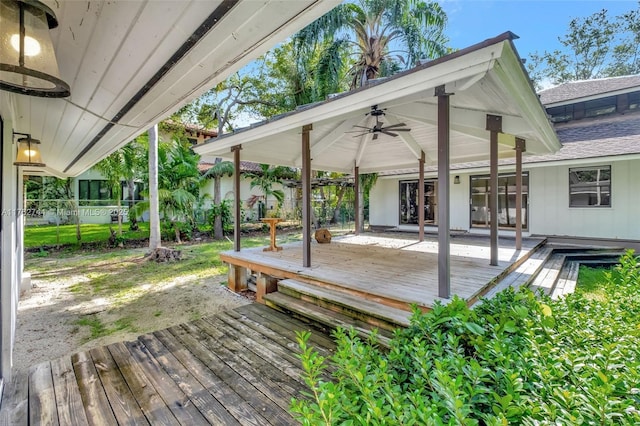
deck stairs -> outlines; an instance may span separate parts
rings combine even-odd
[[[411,306],[403,302],[378,297],[368,293],[301,276],[296,279],[283,279],[278,282],[278,291],[264,295],[263,299],[266,305],[300,319],[332,329],[353,327],[363,337],[367,337],[373,328],[378,330],[380,343],[385,347],[395,328],[410,326]],[[499,291],[509,286],[518,287],[531,284],[540,273],[550,274],[544,268],[553,253],[553,249],[541,244],[524,258],[499,277],[492,287],[468,302],[471,306],[479,297],[490,297]],[[428,310],[427,306],[421,309]]]

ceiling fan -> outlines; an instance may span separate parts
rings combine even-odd
[[[407,132],[411,130],[410,128],[404,128],[405,123],[399,123],[386,126],[380,121],[380,117],[385,115],[385,109],[378,109],[378,105],[373,105],[370,112],[366,114],[375,117],[376,121],[375,126],[371,127],[356,125],[352,127],[364,129],[366,130],[359,130],[347,132],[345,133],[359,133],[352,137],[359,137],[366,134],[371,133],[373,134],[373,140],[377,139],[380,133],[395,137],[399,135],[393,132]]]

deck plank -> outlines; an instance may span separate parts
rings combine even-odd
[[[153,333],[156,338],[182,363],[189,372],[192,375],[221,403],[238,422],[244,426],[262,426],[270,423],[266,419],[235,391],[221,379],[217,376],[201,361],[183,345],[167,330],[162,330]]]
[[[321,348],[331,353],[335,352],[336,345],[334,340],[329,337],[330,329],[322,326],[322,332],[318,332],[318,327],[291,317],[272,309],[267,309],[263,306],[256,304],[251,304],[232,311],[246,316],[252,320],[263,325],[266,328],[272,329],[296,342],[296,331],[305,331],[310,332],[309,342],[315,346]]]
[[[92,349],[89,352],[91,356],[111,407],[119,425],[140,425],[149,424],[145,416],[121,374],[118,367],[108,349],[105,346]]]
[[[238,394],[242,396],[255,410],[259,412],[274,425],[297,424],[286,409],[280,407],[273,400],[266,396],[265,392],[269,393],[269,389],[263,385],[259,378],[250,372],[242,369],[242,363],[232,361],[230,366],[225,363],[224,359],[220,357],[219,352],[210,350],[206,344],[207,337],[198,337],[199,331],[194,326],[190,333],[189,327],[183,326],[170,327],[168,331],[183,344],[188,348],[190,352],[212,371],[219,378]],[[241,370],[239,373],[236,368]]]
[[[87,352],[81,352],[71,356],[72,365],[78,382],[79,391],[82,398],[83,403],[88,422],[93,425],[112,424],[116,424],[116,419],[111,408],[103,386],[98,376],[95,366],[89,353]]]
[[[34,425],[38,424],[57,425],[59,424],[51,366],[50,362],[43,362],[30,368],[29,373],[29,423]]]
[[[136,397],[137,401],[147,420],[154,425],[160,425],[175,426],[180,424],[147,377],[142,369],[132,357],[131,354],[123,343],[115,343],[107,347],[132,392]]]
[[[248,350],[285,374],[294,380],[298,381],[302,386],[306,386],[303,376],[304,372],[302,368],[300,359],[277,343],[273,341],[266,336],[256,332],[249,327],[237,322],[233,321],[233,318],[220,315],[214,317],[206,318],[205,321],[209,322],[213,327],[226,335],[234,338],[234,340],[242,345]]]
[[[52,361],[51,362],[52,373],[59,421],[61,425],[88,425],[88,423],[73,366],[69,357],[63,357]]]
[[[24,370],[19,371],[14,371],[11,380],[5,383],[5,387],[2,396],[2,401],[0,405],[0,425],[5,426],[20,426],[28,424],[28,405],[29,401],[28,386],[28,372]]]
[[[248,353],[245,348],[231,339],[216,331],[207,323],[200,321],[181,325],[195,335],[209,350],[216,353],[224,362],[227,366],[233,369],[249,381],[267,397],[285,411],[289,408],[291,395],[299,394],[300,387],[294,387],[295,382],[288,380],[284,374],[275,370],[271,365]]]
[[[201,384],[163,344],[158,338],[151,334],[147,334],[139,337],[139,339],[163,368],[166,372],[198,409],[203,416],[212,424],[239,425],[238,420],[231,416],[223,405],[210,393]]]
[[[126,342],[125,345],[133,357],[144,372],[146,376],[179,422],[184,425],[207,425],[209,423],[196,407],[153,357],[149,355],[147,348],[140,342]]]

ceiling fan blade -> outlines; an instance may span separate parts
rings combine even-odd
[[[402,129],[393,129],[393,131],[404,132],[412,131],[411,130],[411,128],[404,128]],[[386,131],[386,128],[385,129]]]
[[[385,126],[384,125],[385,129],[390,129],[396,127],[401,127],[406,126],[406,123],[396,123],[398,124],[394,124],[387,126]]]
[[[385,134],[391,136],[396,137],[399,135],[395,133],[394,133],[384,130],[380,131]]]
[[[368,133],[369,132],[363,132],[365,133],[361,133],[353,136],[355,138],[360,137]]]

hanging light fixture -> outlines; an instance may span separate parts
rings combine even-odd
[[[59,25],[53,11],[47,6],[39,1],[33,0],[1,0],[0,5],[0,89],[16,93],[32,96],[57,98],[70,96],[70,88],[68,84],[60,79],[58,66],[49,31]]]
[[[14,132],[14,136],[17,135],[26,136],[18,139],[18,150],[16,160],[13,165],[20,166],[27,166],[44,167],[47,165],[42,162],[40,151],[40,141],[32,138],[30,134],[27,134]]]

